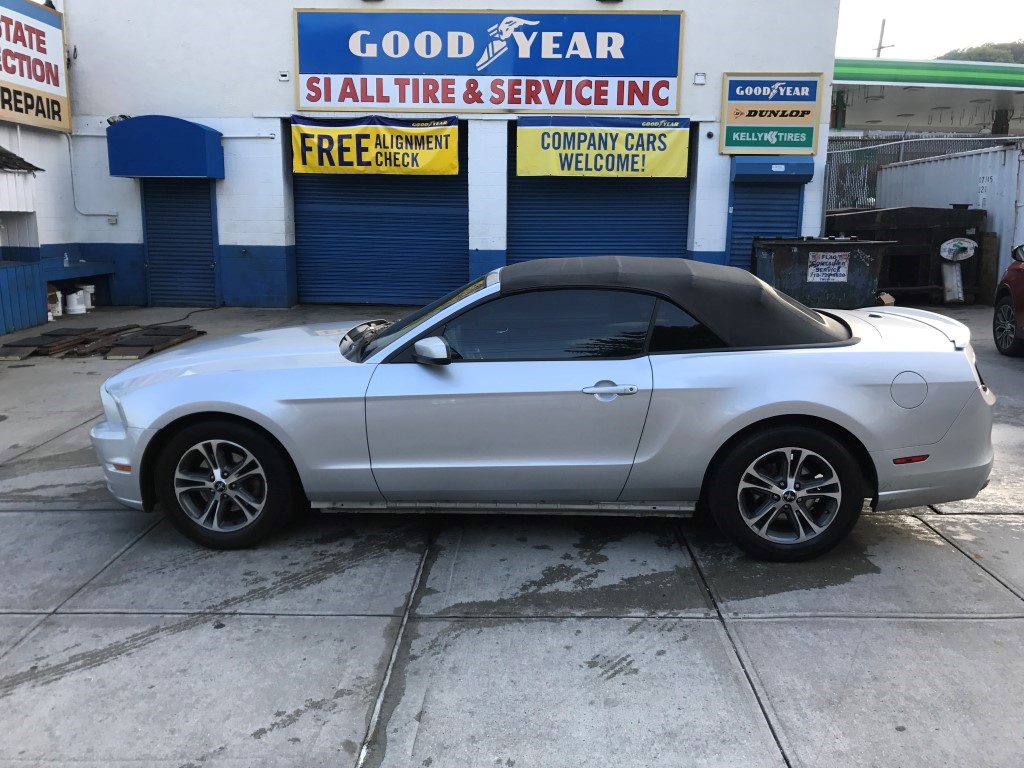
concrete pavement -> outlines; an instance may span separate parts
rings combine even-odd
[[[999,358],[986,334],[990,308],[953,311],[974,326],[982,373],[998,394],[997,466],[992,485],[975,501],[863,518],[847,542],[811,564],[783,565],[749,561],[705,525],[661,519],[313,514],[259,549],[237,552],[205,551],[182,538],[159,516],[121,510],[107,496],[87,443],[87,424],[99,415],[96,386],[123,363],[34,359],[0,372],[0,558],[0,766],[597,766],[1015,766],[1024,754],[1024,660],[1024,527],[1019,479],[1024,447],[1024,361]],[[214,310],[189,319],[211,333],[383,313],[371,309],[330,307],[293,310]],[[69,318],[83,325],[170,321],[185,313],[151,308]]]

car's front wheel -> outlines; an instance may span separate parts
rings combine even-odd
[[[1024,356],[1024,340],[1017,338],[1018,320],[1016,316],[1012,297],[1006,294],[996,302],[993,318],[993,335],[996,347],[1001,354],[1015,357]]]
[[[184,534],[198,543],[216,549],[236,549],[253,545],[287,523],[304,498],[291,463],[276,444],[256,428],[229,421],[213,421],[185,427],[171,437],[160,452],[155,468],[155,486],[158,500],[171,522]]]
[[[830,435],[806,427],[779,427],[765,430],[747,437],[733,447],[712,472],[706,495],[709,510],[721,530],[748,554],[763,559],[781,561],[797,561],[812,558],[831,549],[848,534],[858,519],[865,497],[865,481],[857,461],[841,443]]]

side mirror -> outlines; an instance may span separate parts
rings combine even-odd
[[[1024,244],[1019,245],[1012,249],[1011,253],[1013,260],[1020,262],[1024,262]]]
[[[415,341],[412,358],[415,362],[428,365],[448,365],[451,361],[451,351],[447,342],[442,337],[429,337]]]

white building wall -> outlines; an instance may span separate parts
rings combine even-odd
[[[219,242],[228,245],[291,246],[294,242],[288,139],[281,122],[296,110],[296,75],[293,8],[494,10],[525,11],[539,8],[535,0],[462,0],[458,3],[418,0],[372,5],[359,0],[145,0],[57,0],[66,20],[74,130],[75,200],[71,195],[71,171],[64,137],[35,129],[21,129],[21,155],[47,170],[36,179],[39,240],[44,243],[88,242],[138,244],[143,240],[139,181],[108,176],[105,135],[107,116],[164,114],[193,120],[224,132],[226,179],[217,183]],[[693,175],[688,249],[700,256],[725,252],[728,216],[729,158],[718,154],[723,72],[821,72],[826,75],[822,103],[826,115],[830,97],[839,0],[775,0],[771,3],[731,0],[709,3],[696,0],[634,0],[621,4],[603,4],[588,0],[554,0],[540,5],[546,10],[630,13],[647,10],[683,10],[684,20],[680,114],[700,124]],[[506,115],[461,115],[469,120],[470,249],[483,252],[503,252],[506,244]],[[816,174],[805,193],[803,234],[819,234],[827,129],[823,126],[816,161]],[[13,127],[0,127],[0,143],[14,147]],[[694,85],[694,74],[705,73],[706,85]],[[247,134],[276,136],[272,138],[231,138]]]
[[[475,120],[469,122],[468,150],[469,246],[471,251],[505,251],[507,226],[507,174],[508,126],[506,120]]]

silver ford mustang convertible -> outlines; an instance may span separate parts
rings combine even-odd
[[[801,560],[829,550],[853,528],[866,498],[879,511],[970,498],[984,488],[990,474],[993,395],[978,373],[966,326],[936,314],[904,308],[812,311],[742,270],[677,259],[594,257],[538,260],[501,268],[395,323],[373,320],[343,327],[320,325],[256,332],[198,343],[141,362],[107,380],[100,391],[105,417],[90,433],[112,494],[129,507],[149,510],[159,504],[182,533],[209,547],[234,548],[255,544],[303,508],[686,515],[702,507],[737,545],[755,557]]]

